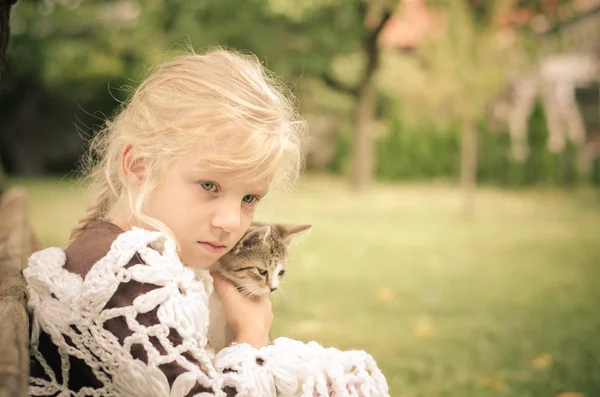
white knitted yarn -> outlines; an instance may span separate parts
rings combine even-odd
[[[31,255],[27,268],[23,272],[28,285],[28,304],[33,316],[30,350],[32,355],[42,366],[49,380],[30,377],[29,396],[47,396],[56,394],[60,396],[185,397],[197,383],[212,391],[198,394],[194,397],[224,397],[226,386],[235,388],[239,397],[299,396],[380,397],[389,396],[386,380],[370,355],[362,351],[343,352],[332,348],[327,349],[314,342],[306,344],[286,338],[279,338],[271,345],[257,350],[244,343],[223,349],[212,363],[205,349],[209,315],[208,299],[213,290],[210,274],[206,272],[197,276],[179,260],[174,243],[161,233],[135,228],[119,235],[104,258],[97,262],[83,279],[65,269],[65,252],[58,248],[49,248]],[[135,298],[131,306],[103,309],[120,284],[131,280],[154,284],[160,287]],[[85,387],[77,392],[69,390],[69,354],[86,362],[103,386],[98,389]],[[37,348],[41,329],[48,334],[57,347],[61,360],[62,382],[58,383],[57,377]],[[120,316],[124,317],[131,332],[121,344],[115,335],[103,328],[104,321]],[[175,362],[186,370],[174,380],[172,387],[158,365]],[[157,309],[158,324],[143,326],[135,319],[138,314]],[[147,352],[148,364],[131,357],[131,346],[141,343]],[[182,343],[175,346],[168,340],[169,328],[175,328],[182,338]],[[124,268],[137,253],[145,263]],[[166,352],[162,354],[150,341],[150,337],[156,337]],[[191,355],[200,365],[188,360],[185,355]]]

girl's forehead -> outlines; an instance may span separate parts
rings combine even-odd
[[[219,167],[219,164],[214,164],[210,159],[206,159],[190,157],[185,157],[175,161],[175,166],[182,172],[193,178],[202,179],[206,179],[214,182],[218,182],[221,186],[233,185],[241,187],[251,187],[255,190],[258,189],[262,191],[266,194],[274,178],[273,173],[266,168],[246,166],[242,164],[237,167],[234,165],[227,167]]]

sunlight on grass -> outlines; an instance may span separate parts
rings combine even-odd
[[[554,190],[513,192],[484,188],[477,193],[476,219],[466,223],[459,218],[460,190],[440,184],[377,185],[360,194],[350,192],[343,181],[326,177],[308,177],[292,195],[269,197],[261,206],[258,217],[263,220],[314,224],[312,232],[292,249],[289,269],[281,292],[273,296],[276,316],[272,334],[317,341],[329,346],[364,349],[375,357],[390,382],[392,396],[555,396],[562,392],[594,396],[600,391],[600,313],[596,307],[600,299],[600,199],[597,192],[568,193]],[[82,190],[55,180],[20,181],[31,193],[32,223],[45,245],[62,245],[85,208]]]

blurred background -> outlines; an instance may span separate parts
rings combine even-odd
[[[24,185],[30,197],[32,223],[43,244],[62,246],[87,205],[85,186],[75,183],[77,165],[89,139],[152,68],[191,45],[199,52],[216,44],[255,53],[290,86],[308,123],[311,139],[305,174],[295,193],[270,197],[260,210],[260,219],[314,224],[313,231],[293,251],[282,293],[274,295],[276,316],[273,333],[344,349],[365,349],[374,356],[389,380],[392,396],[556,396],[565,397],[600,396],[600,18],[600,0],[231,0],[207,1],[21,0],[11,9],[10,40],[0,93],[0,158],[7,185]]]

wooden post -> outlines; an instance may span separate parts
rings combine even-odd
[[[25,284],[21,271],[26,265],[27,259],[38,246],[29,225],[27,196],[23,188],[16,187],[0,196],[0,275],[0,320],[0,376],[0,397],[27,397],[27,392],[29,361],[28,347],[29,343],[29,326],[26,305],[26,293]]]

